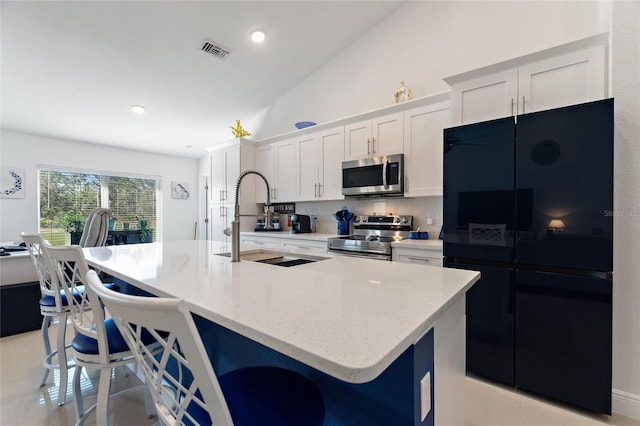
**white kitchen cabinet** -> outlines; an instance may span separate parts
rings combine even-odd
[[[280,238],[276,237],[266,237],[250,235],[245,235],[241,234],[240,239],[241,244],[249,244],[254,245],[271,248],[280,248],[281,244]]]
[[[210,209],[210,227],[211,231],[210,240],[215,241],[230,242],[230,237],[224,234],[224,230],[231,227],[231,221],[233,220],[234,210],[235,207],[231,204],[214,204]]]
[[[282,249],[287,250],[292,250],[298,252],[307,252],[315,254],[326,254],[327,250],[327,242],[319,240],[306,240],[298,238],[293,239],[283,238],[281,240],[281,245]]]
[[[211,186],[210,191],[210,201],[214,203],[220,203],[229,202],[229,194],[234,191],[232,189],[239,175],[240,161],[240,145],[234,145],[227,147],[212,151],[210,153]]]
[[[267,145],[263,145],[256,148],[256,169],[266,177],[270,185],[271,195],[271,202],[287,202],[296,200],[298,184],[297,179],[297,147],[295,139],[288,139],[279,142]],[[258,177],[256,182],[255,193],[255,199],[257,203],[266,203],[266,189],[263,181]]]
[[[297,196],[297,190],[298,186],[297,177],[298,173],[297,166],[297,147],[295,139],[289,139],[274,144],[274,171],[272,191],[272,201],[281,202],[295,201]]]
[[[404,151],[405,181],[405,196],[409,197],[424,196],[439,196],[443,194],[442,185],[443,129],[449,126],[450,118],[450,101],[441,101],[432,104],[409,110],[404,112]]]
[[[345,160],[357,160],[369,157],[380,156],[403,153],[403,112],[398,112],[355,123],[347,124],[344,129],[345,135]]]
[[[342,165],[344,149],[344,131],[342,126],[320,132],[302,136],[296,139],[298,162],[298,195],[296,201],[325,200],[337,200],[345,198],[341,193],[342,181]]]
[[[223,145],[219,148],[210,150],[210,175],[211,179],[210,192],[210,201],[213,203],[235,203],[235,187],[239,176],[242,171],[255,168],[255,147],[252,142],[239,139]],[[254,185],[248,182],[242,183],[241,203],[250,202],[254,202],[255,197],[254,192]],[[252,180],[253,176],[249,176],[244,180]]]
[[[597,100],[607,97],[607,35],[599,35],[572,43],[454,76],[444,79],[452,88],[452,125],[466,124]]]
[[[240,174],[243,171],[255,168],[255,147],[252,142],[240,138],[220,145],[210,151],[210,188],[209,192],[210,208],[210,232],[209,239],[216,241],[228,241],[228,237],[224,235],[222,231],[229,226],[233,216],[235,207],[235,187]],[[239,203],[242,214],[249,214],[256,213],[254,176],[249,175],[243,180]],[[241,230],[246,231],[253,230],[255,221],[250,224],[241,222]]]
[[[319,160],[318,166],[319,174],[318,198],[322,200],[339,200],[344,199],[342,192],[342,163],[344,160],[344,127],[339,127],[320,132],[318,136]]]
[[[548,59],[537,61],[530,64],[521,66],[518,70],[518,114],[522,114],[602,99],[606,97],[607,90],[606,83],[606,71],[605,50],[604,46],[596,46]]]
[[[296,138],[297,150],[298,182],[298,191],[297,200],[302,201],[314,200],[318,199],[319,169],[318,165],[320,161],[318,142],[318,137],[317,133],[313,133]]]
[[[460,125],[478,122],[515,115],[517,106],[516,104],[518,96],[517,87],[518,83],[517,79],[518,73],[517,69],[511,69],[461,82],[452,86],[452,125]]]
[[[433,246],[429,247],[422,247],[418,248],[410,247],[392,247],[392,261],[396,261],[398,262],[420,264],[430,266],[442,266],[443,262],[442,255],[442,248]]]
[[[256,170],[263,174],[266,178],[270,186],[274,186],[274,174],[275,162],[274,153],[275,151],[273,143],[268,145],[264,145],[256,147]],[[255,199],[256,203],[266,203],[266,189],[263,179],[257,178],[255,184]]]

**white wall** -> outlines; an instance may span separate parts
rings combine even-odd
[[[198,161],[192,159],[180,158],[59,139],[3,130],[0,135],[0,165],[25,169],[25,199],[0,199],[0,241],[8,241],[21,242],[19,232],[38,232],[37,166],[42,165],[99,171],[152,176],[160,178],[161,192],[160,198],[161,212],[159,219],[158,239],[164,241],[192,239],[194,223],[197,219]],[[188,200],[171,199],[170,186],[172,181],[189,182],[193,196]]]
[[[296,212],[317,217],[317,232],[337,234],[337,223],[332,215],[346,206],[350,212],[358,214],[387,214],[412,215],[414,220],[414,229],[420,227],[420,230],[429,232],[429,239],[438,239],[442,221],[442,197],[421,197],[417,198],[394,198],[372,199],[350,199],[338,201],[308,202],[296,202]],[[434,220],[432,224],[427,224],[428,217]]]
[[[393,94],[403,79],[412,89],[415,98],[449,90],[442,78],[610,30],[610,3],[582,2],[488,2],[419,1],[407,3],[312,75],[281,98],[266,112],[262,126],[254,132],[256,139],[264,138],[295,130],[293,123],[300,121],[325,122],[390,105]]]
[[[449,90],[442,78],[607,31],[612,32],[612,68],[610,86],[616,99],[616,143],[615,210],[624,214],[615,218],[614,275],[614,344],[613,411],[640,419],[640,262],[640,190],[637,184],[640,180],[640,108],[639,103],[640,53],[640,1],[588,2],[438,2],[425,2],[409,2],[351,46],[281,98],[261,117],[262,125],[254,134],[261,139],[294,130],[293,123],[300,121],[324,122],[387,106],[402,79],[413,89],[414,96],[418,97]],[[311,203],[300,206],[310,211],[316,208]]]
[[[612,50],[612,73],[613,95],[615,99],[615,153],[614,162],[615,178],[614,207],[617,215],[614,219],[614,369],[614,392],[613,407],[616,412],[640,419],[640,261],[640,179],[640,1],[615,1],[613,11]]]

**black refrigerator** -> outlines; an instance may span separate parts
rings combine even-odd
[[[613,99],[599,101],[444,129],[444,261],[446,267],[477,270],[482,274],[480,279],[466,294],[466,360],[467,372],[597,412],[611,414],[613,219]]]

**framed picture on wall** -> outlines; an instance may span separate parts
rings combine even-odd
[[[190,198],[190,193],[189,184],[186,182],[171,182],[171,187],[172,199],[181,199],[185,200]]]
[[[24,198],[25,194],[24,189],[24,169],[8,167],[1,167],[0,194],[0,198]]]

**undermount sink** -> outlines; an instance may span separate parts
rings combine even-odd
[[[288,267],[311,263],[328,259],[325,257],[315,256],[306,254],[302,255],[298,253],[285,252],[265,250],[260,249],[258,250],[245,251],[240,253],[240,261],[250,261],[275,265],[284,267]],[[217,254],[218,256],[230,257],[230,252]]]

